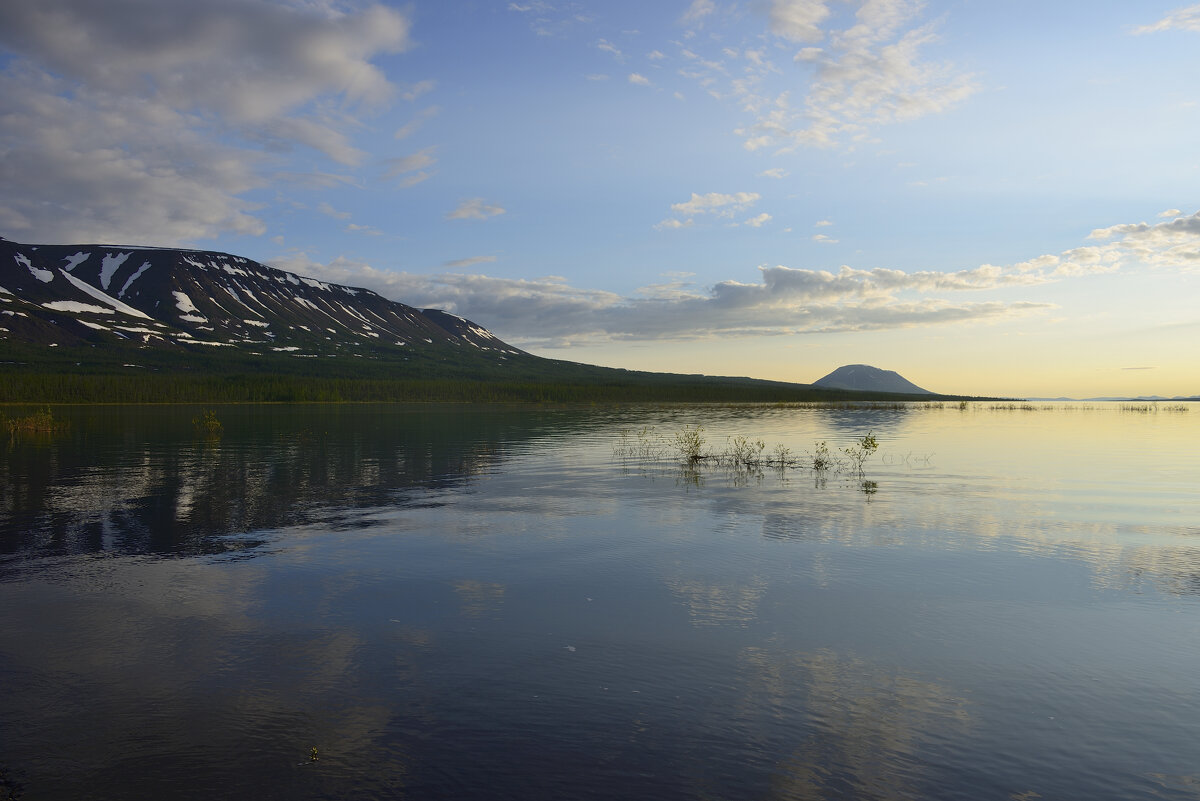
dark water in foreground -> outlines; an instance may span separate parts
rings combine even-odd
[[[1132,412],[1109,406],[1021,410],[974,408],[849,411],[753,407],[598,411],[459,407],[218,407],[226,432],[218,442],[195,437],[190,408],[71,408],[67,433],[0,442],[0,767],[25,799],[279,798],[1030,799],[1200,799],[1200,410]],[[699,422],[716,448],[738,433],[803,452],[822,439],[836,449],[873,430],[881,445],[861,476],[700,468],[613,458],[619,432],[649,425],[666,434]]]

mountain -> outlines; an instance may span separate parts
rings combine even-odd
[[[0,402],[163,402],[395,400],[524,401],[548,402],[645,401],[777,402],[870,399],[852,389],[730,377],[632,371],[543,358],[509,345],[476,323],[436,309],[420,309],[389,300],[370,290],[319,281],[222,252],[133,246],[20,244],[0,238]],[[903,381],[903,392],[925,392]]]
[[[410,352],[470,348],[496,362],[524,354],[480,326],[442,311],[420,310],[385,298],[369,290],[322,282],[221,252],[100,245],[24,245],[0,239],[0,337],[51,347],[89,343],[134,343],[147,348],[182,350],[221,348],[293,354],[298,357],[362,352],[368,347]]]
[[[814,387],[872,392],[915,394],[934,394],[915,385],[895,372],[861,364],[842,366],[813,383]]]

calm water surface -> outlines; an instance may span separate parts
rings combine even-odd
[[[174,407],[69,408],[67,432],[0,442],[0,790],[35,799],[651,798],[658,799],[1200,799],[1200,409],[1138,413],[1107,405],[1010,410],[974,407],[857,410],[751,407],[662,407],[620,410],[402,406],[217,408],[226,431],[219,440],[198,439],[190,422],[199,410]],[[739,434],[804,453],[823,440],[836,449],[873,430],[881,445],[860,476],[799,469],[748,471],[614,457],[620,433],[650,426],[665,435],[698,423],[714,449]]]

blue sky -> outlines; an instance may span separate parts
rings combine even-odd
[[[1042,396],[1200,393],[1200,147],[1200,5],[1151,2],[926,2],[879,0],[409,2],[397,4],[327,0],[15,0],[0,7],[0,235],[19,241],[184,245],[230,251],[305,274],[370,288],[413,305],[447,308],[538,354],[632,368],[812,381],[842,364],[862,362],[897,370],[922,386],[945,392]]]

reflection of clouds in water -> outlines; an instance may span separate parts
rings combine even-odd
[[[479,617],[485,614],[498,611],[504,602],[505,588],[502,584],[488,583],[472,580],[461,580],[454,583],[454,589],[459,598],[461,613],[468,617]]]
[[[753,577],[746,583],[739,585],[723,582],[719,584],[692,579],[667,579],[667,585],[688,609],[692,624],[699,627],[733,625],[745,627],[757,618],[759,605],[768,587],[768,582],[760,577]]]
[[[826,649],[810,653],[775,653],[752,646],[740,654],[746,682],[745,715],[763,715],[791,723],[802,715],[808,736],[794,746],[778,764],[770,797],[781,799],[810,799],[848,796],[858,798],[893,799],[922,797],[921,762],[929,745],[965,734],[971,722],[966,701],[944,686]]]
[[[767,470],[760,485],[750,489],[727,483],[726,492],[713,487],[706,498],[708,511],[717,521],[738,520],[744,528],[757,521],[764,539],[835,544],[856,549],[889,547],[970,550],[1002,550],[1088,563],[1098,586],[1108,589],[1126,589],[1147,583],[1170,595],[1200,596],[1200,540],[1195,531],[1166,526],[1077,519],[1057,505],[1058,498],[1014,485],[989,495],[978,487],[948,481],[931,487],[925,480],[879,477],[879,485],[871,496],[835,475],[823,486],[814,487],[794,481],[790,486]],[[1139,544],[1166,536],[1180,544]]]
[[[349,779],[380,797],[401,789],[412,762],[405,750],[385,746],[385,733],[397,715],[394,705],[361,690],[376,668],[367,657],[376,648],[367,632],[347,627],[332,628],[313,612],[312,595],[303,595],[285,608],[270,608],[271,574],[249,563],[114,558],[79,561],[60,566],[49,583],[42,576],[0,583],[0,603],[23,612],[6,618],[0,660],[14,685],[27,689],[6,700],[6,713],[24,722],[22,751],[39,755],[69,754],[80,766],[51,779],[43,770],[37,790],[49,797],[85,797],[91,790],[83,782],[118,788],[125,776],[137,774],[140,789],[159,788],[158,797],[171,797],[179,776],[190,776],[196,786],[221,786],[231,798],[252,795],[267,782],[285,798],[336,792]],[[392,629],[396,679],[413,690],[405,716],[430,719],[420,682],[422,655],[429,647],[430,634],[414,627]],[[321,751],[320,769],[309,773],[295,771],[315,745]]]

